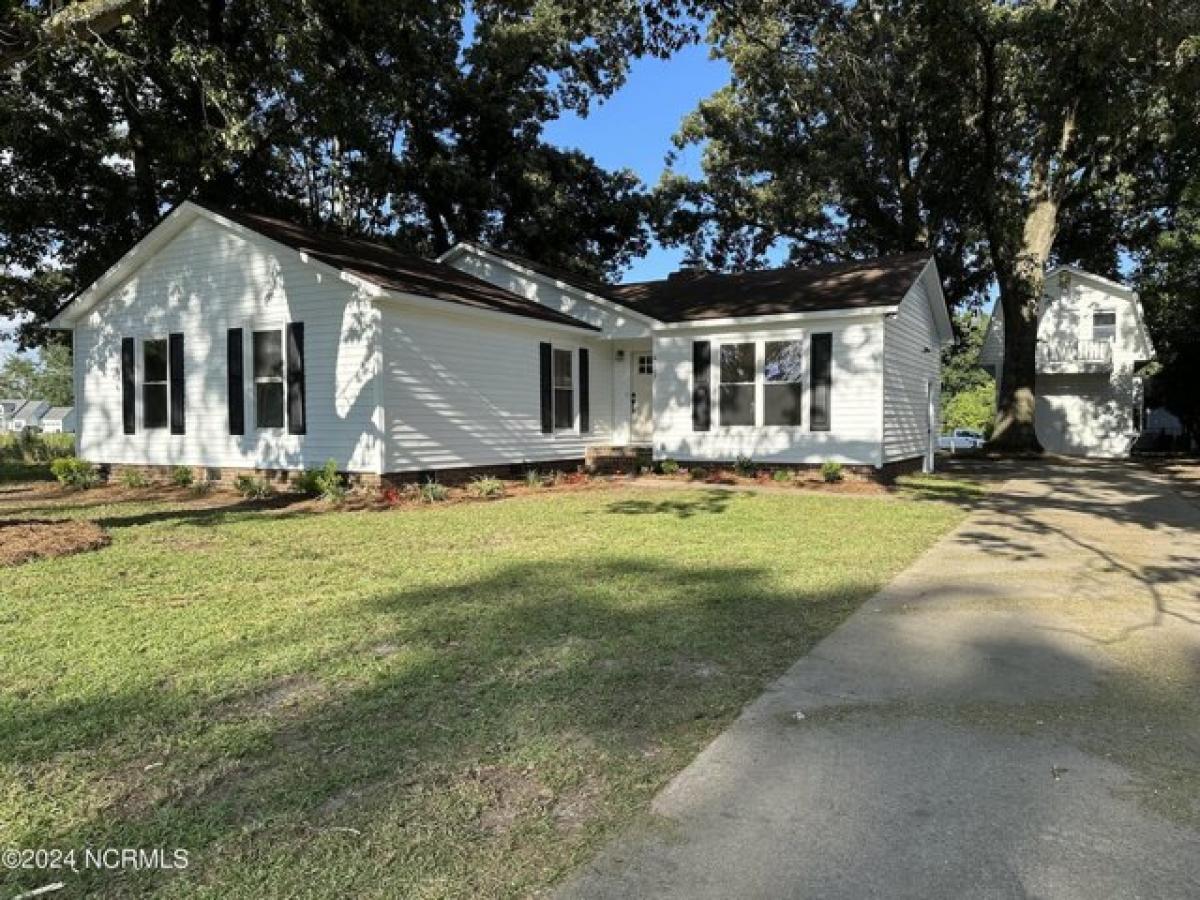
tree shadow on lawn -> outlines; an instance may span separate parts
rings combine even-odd
[[[726,511],[731,501],[746,494],[736,494],[730,491],[708,489],[697,496],[684,499],[668,499],[660,500],[628,499],[611,502],[606,508],[606,513],[628,515],[673,515],[680,518],[688,518],[700,514],[720,514]]]
[[[326,870],[310,868],[323,853],[340,860],[335,891],[378,890],[379,839],[400,860],[386,881],[391,891],[410,890],[423,878],[459,880],[477,890],[500,869],[530,867],[513,876],[539,883],[620,818],[631,800],[640,805],[769,682],[880,585],[866,577],[835,594],[787,591],[762,568],[732,566],[700,568],[630,558],[512,564],[481,578],[365,598],[350,615],[361,638],[327,651],[309,668],[201,693],[175,690],[170,672],[144,672],[135,687],[44,708],[8,701],[3,756],[54,784],[105,782],[103,798],[86,824],[62,832],[48,820],[6,835],[15,846],[165,846],[189,848],[193,861],[186,875],[83,872],[77,886],[111,895],[153,892],[182,877],[194,888],[217,885],[229,896],[263,881],[263,866],[275,872],[274,894],[313,889]],[[208,660],[225,672],[228,660],[268,658],[271,646],[304,645],[325,618],[346,618],[345,609],[304,616],[293,630],[247,642],[234,637]],[[46,880],[24,872],[11,887],[27,889]]]

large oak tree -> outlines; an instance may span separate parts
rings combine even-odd
[[[81,5],[9,0],[10,17],[30,41],[0,73],[0,315],[34,314],[26,339],[36,339],[36,326],[72,292],[94,278],[172,205],[189,197],[308,219],[325,227],[377,237],[417,253],[436,253],[463,239],[485,240],[596,276],[617,270],[648,241],[645,192],[631,172],[607,172],[585,155],[553,146],[542,138],[543,124],[568,110],[583,111],[621,85],[634,55],[670,52],[690,32],[680,13],[685,2],[592,4],[577,0],[481,0],[471,4],[426,0],[144,0],[105,28],[56,40],[37,40],[50,26],[47,16]]]
[[[997,291],[1005,329],[1005,362],[999,388],[995,444],[1016,448],[1037,447],[1033,426],[1037,308],[1046,264],[1058,258],[1112,274],[1130,241],[1129,226],[1139,195],[1153,190],[1177,125],[1170,97],[1195,80],[1195,59],[1186,51],[1197,30],[1200,7],[1189,0],[1066,0],[749,0],[714,3],[709,41],[731,65],[733,82],[701,105],[685,124],[679,141],[704,145],[701,180],[669,179],[660,188],[662,235],[689,244],[716,265],[760,262],[772,246],[784,245],[795,262],[918,249],[937,251],[953,303],[977,301],[988,288]]]

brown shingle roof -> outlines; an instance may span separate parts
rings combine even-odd
[[[445,264],[405,254],[387,246],[369,241],[315,230],[278,218],[198,204],[212,212],[340,270],[357,276],[388,290],[418,295],[448,302],[592,330],[599,330],[594,326],[500,288]]]
[[[781,268],[729,274],[715,273],[680,273],[663,280],[608,287],[605,297],[664,322],[695,321],[840,309],[859,309],[898,304],[916,280],[932,256],[930,252],[920,251],[866,260],[804,268]]]

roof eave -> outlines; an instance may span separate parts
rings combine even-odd
[[[445,263],[463,253],[474,253],[518,273],[524,277],[549,284],[557,289],[565,291],[607,308],[611,308],[640,321],[652,329],[661,322],[653,317],[638,311],[616,300],[586,290],[577,286],[530,269],[500,255],[489,251],[486,247],[463,240],[438,257],[436,261]]]

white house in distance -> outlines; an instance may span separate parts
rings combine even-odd
[[[18,433],[39,428],[44,415],[50,408],[50,404],[42,400],[30,400],[22,403],[8,418],[8,427],[11,432]]]
[[[42,432],[46,434],[59,433],[75,433],[75,412],[73,407],[59,406],[61,407],[51,407],[42,418],[40,425]]]
[[[728,275],[686,273],[643,285],[596,285],[481,246],[459,245],[438,261],[415,259],[378,244],[320,233],[265,216],[211,209],[190,202],[180,205],[103,276],[64,307],[50,325],[73,333],[78,454],[94,462],[117,465],[192,466],[223,470],[298,470],[333,460],[345,472],[397,478],[440,471],[573,463],[613,448],[640,448],[658,458],[717,462],[745,456],[766,464],[818,464],[829,459],[885,473],[931,460],[940,387],[939,350],[952,336],[935,261],[924,253],[803,270],[785,269]]]
[[[1131,288],[1071,266],[1060,266],[1047,273],[1039,314],[1036,357],[1037,364],[1035,430],[1042,447],[1051,453],[1093,457],[1127,457],[1143,426],[1142,387],[1138,369],[1154,358],[1154,350],[1145,326],[1138,296]],[[980,363],[998,379],[1003,361],[1003,314],[998,304],[980,352]]]

